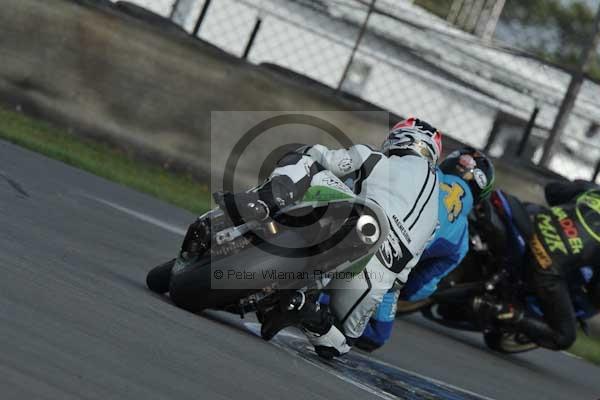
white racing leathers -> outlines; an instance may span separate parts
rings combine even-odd
[[[380,205],[387,215],[391,229],[388,238],[367,264],[363,272],[352,279],[334,279],[326,286],[330,297],[330,308],[338,322],[325,335],[306,333],[314,346],[332,347],[341,355],[350,350],[351,339],[360,337],[369,319],[388,290],[392,288],[396,280],[405,284],[411,269],[415,266],[425,247],[437,228],[438,202],[438,184],[435,169],[426,159],[415,155],[387,156],[364,145],[355,145],[348,149],[330,150],[320,144],[298,150],[304,154],[290,159],[291,163],[276,169],[272,175],[286,175],[303,187],[309,180],[311,185],[316,185],[321,179],[353,178],[355,195],[366,197]],[[339,184],[343,185],[342,180],[338,179]]]

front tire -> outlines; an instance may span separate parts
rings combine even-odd
[[[146,279],[146,283],[149,289],[154,292],[160,294],[164,294],[169,291],[170,282],[171,278],[171,271],[175,263],[175,259],[173,259],[152,269],[147,275]]]
[[[420,310],[422,315],[429,320],[449,328],[467,331],[480,332],[480,328],[469,318],[467,313],[466,313],[455,305],[449,304],[440,304],[435,302],[424,307]]]

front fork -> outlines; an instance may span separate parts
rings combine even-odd
[[[179,273],[191,263],[196,260],[206,252],[210,248],[211,238],[211,230],[210,217],[206,216],[202,216],[189,226],[172,270],[172,274],[176,274]]]

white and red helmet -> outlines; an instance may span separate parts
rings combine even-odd
[[[412,154],[424,157],[436,164],[441,156],[442,150],[442,133],[428,123],[412,117],[395,125],[382,146],[382,151],[388,155],[401,155]]]

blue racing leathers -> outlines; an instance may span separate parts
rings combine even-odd
[[[439,209],[439,228],[433,240],[425,250],[418,264],[411,272],[405,285],[401,288],[393,288],[386,293],[382,302],[374,314],[359,341],[358,346],[368,350],[373,350],[383,345],[391,336],[398,298],[407,301],[417,301],[429,297],[437,288],[438,282],[458,266],[469,250],[468,215],[473,207],[473,198],[467,182],[456,176],[445,174],[438,170],[438,180],[440,184]]]

